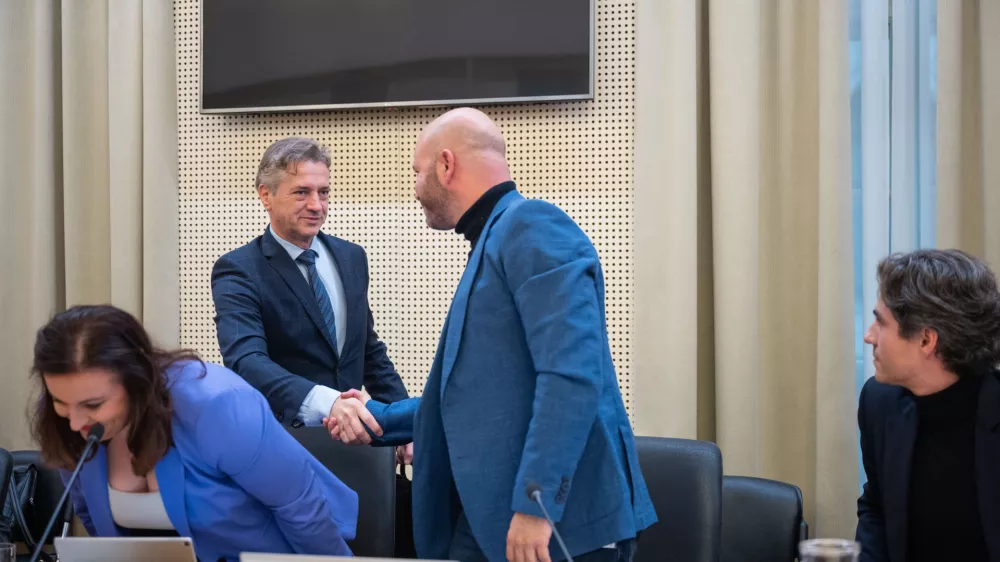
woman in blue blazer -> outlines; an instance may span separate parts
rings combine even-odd
[[[357,495],[333,475],[283,429],[275,419],[264,397],[237,375],[220,365],[202,362],[192,352],[167,352],[154,347],[142,325],[132,315],[111,306],[78,306],[57,315],[37,333],[32,373],[41,379],[44,387],[32,428],[47,463],[64,470],[64,480],[80,458],[90,426],[100,422],[106,428],[101,444],[85,463],[70,493],[77,513],[91,536],[190,536],[199,560],[237,560],[241,552],[258,552],[351,555],[345,541],[355,536],[358,507]]]

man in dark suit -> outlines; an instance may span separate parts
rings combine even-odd
[[[351,442],[369,443],[370,437],[361,422],[377,430],[379,426],[356,398],[340,397],[342,391],[364,387],[374,397],[389,403],[407,398],[407,392],[376,332],[367,294],[369,282],[367,256],[362,247],[319,231],[328,213],[330,151],[309,138],[286,138],[273,143],[262,156],[256,180],[258,195],[271,220],[263,235],[219,258],[212,271],[212,289],[216,312],[217,334],[225,364],[264,394],[278,419],[293,426],[321,426],[325,418],[336,418],[345,428]]]
[[[1000,292],[994,275],[983,262],[957,250],[924,250],[886,257],[878,266],[879,297],[865,342],[873,346],[875,377],[864,384],[858,410],[863,465],[868,478],[858,502],[857,540],[862,546],[861,561],[921,562],[926,561],[1000,562],[1000,376],[996,368],[1000,360]]]
[[[365,402],[385,432],[379,441],[391,444],[415,440],[413,499],[414,542],[421,558],[528,562],[558,560],[564,557],[532,491],[554,521],[568,549],[578,562],[628,562],[634,556],[637,534],[657,520],[638,462],[634,438],[619,389],[606,331],[604,281],[598,255],[589,238],[569,216],[550,203],[522,198],[510,178],[501,131],[485,114],[467,107],[448,112],[425,128],[414,151],[415,192],[430,228],[460,232],[470,242],[470,258],[455,294],[422,397],[386,405],[375,399]],[[337,434],[335,422],[327,427]]]

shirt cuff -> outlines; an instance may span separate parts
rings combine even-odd
[[[298,418],[306,427],[313,427],[322,425],[322,420],[329,415],[334,403],[340,396],[340,392],[322,385],[315,385],[307,395],[300,407],[298,414]]]

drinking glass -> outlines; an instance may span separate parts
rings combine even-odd
[[[16,558],[16,545],[11,543],[0,543],[0,562],[15,562]]]
[[[810,539],[799,543],[799,562],[858,562],[861,550],[860,546],[857,542],[841,539]]]

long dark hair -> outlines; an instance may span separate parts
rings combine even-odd
[[[56,414],[51,396],[41,377],[79,372],[99,368],[117,375],[127,394],[129,407],[126,423],[130,428],[127,445],[133,456],[132,467],[136,475],[144,475],[151,471],[172,444],[171,425],[172,406],[164,370],[173,363],[185,360],[201,361],[196,353],[189,350],[165,351],[154,346],[142,324],[129,313],[114,306],[76,306],[57,314],[36,333],[32,373],[41,383],[41,396],[33,418],[32,431],[47,464],[72,470],[85,448],[85,438],[71,429],[68,420]]]

